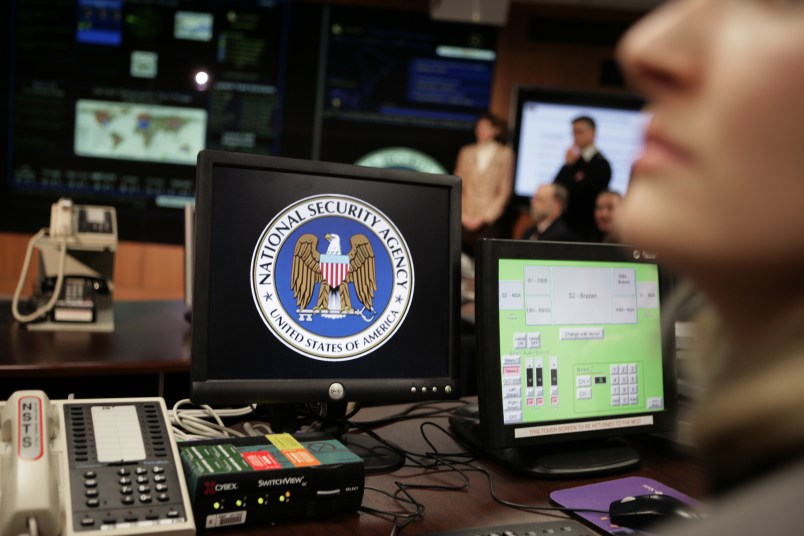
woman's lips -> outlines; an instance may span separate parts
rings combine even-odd
[[[643,153],[634,164],[634,173],[647,173],[688,166],[692,160],[692,153],[674,141],[655,126],[651,125],[646,132]]]

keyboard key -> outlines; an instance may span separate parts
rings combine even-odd
[[[533,522],[528,523],[459,529],[429,534],[425,536],[489,536],[493,535],[504,536],[538,536],[554,534],[568,536],[596,536],[595,532],[574,520],[565,520]]]

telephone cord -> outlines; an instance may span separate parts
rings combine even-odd
[[[62,237],[58,242],[61,248],[59,260],[59,268],[55,286],[50,300],[44,305],[38,308],[32,313],[23,316],[19,311],[19,302],[24,284],[29,268],[30,262],[36,242],[40,240],[48,230],[44,227],[32,237],[28,244],[22,270],[12,300],[12,314],[17,321],[21,323],[28,323],[38,318],[52,309],[55,305],[59,298],[64,279],[64,275],[66,263],[66,254],[67,246],[66,239]]]

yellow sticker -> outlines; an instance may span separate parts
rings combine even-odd
[[[296,467],[311,466],[320,465],[320,462],[302,445],[290,434],[285,433],[281,434],[276,434],[266,435],[266,437],[285,457],[289,461]]]
[[[270,434],[265,436],[275,447],[281,451],[288,450],[295,450],[304,448],[291,434],[285,433],[280,434]]]

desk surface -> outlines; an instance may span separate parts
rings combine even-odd
[[[514,502],[535,505],[549,506],[549,494],[555,490],[627,476],[642,476],[654,479],[694,497],[702,497],[704,488],[702,476],[696,463],[677,456],[662,453],[647,443],[635,440],[633,444],[642,456],[642,466],[636,470],[594,479],[560,480],[538,480],[520,476],[483,459],[473,462],[489,470],[493,477],[497,495]],[[545,521],[568,517],[560,513],[534,514],[502,506],[494,502],[490,496],[488,478],[478,471],[468,471],[470,486],[462,491],[440,491],[417,489],[409,491],[425,508],[423,517],[411,523],[401,531],[402,535],[415,535],[461,528],[480,527],[504,523],[523,523],[531,521]],[[271,527],[231,528],[207,532],[224,536],[254,534],[315,535],[387,535],[391,533],[391,521],[377,516],[361,512],[325,520],[287,523]],[[434,486],[453,485],[462,481],[462,476],[448,472],[432,473],[417,468],[405,467],[393,473],[367,476],[366,487],[378,488],[393,494],[397,491],[396,482],[412,485],[418,484]],[[406,449],[418,452],[429,450],[419,431],[423,421],[435,422],[448,429],[447,417],[439,416],[399,423],[375,430],[383,437]],[[366,490],[362,505],[386,511],[401,509],[399,504],[375,491]],[[428,426],[428,435],[441,452],[456,452],[463,449],[444,434]],[[369,408],[360,412],[355,421],[370,420],[389,414],[389,408]]]
[[[0,377],[19,376],[35,376],[103,374],[134,372],[177,372],[188,371],[190,366],[190,325],[185,318],[186,305],[180,301],[140,302],[114,302],[115,332],[109,333],[30,331],[12,319],[9,301],[0,302]]]
[[[8,302],[0,302],[0,378],[28,377],[38,383],[35,377],[92,375],[157,372],[188,372],[190,363],[190,327],[184,318],[185,306],[180,302],[121,302],[115,304],[115,333],[30,332],[12,320]],[[501,506],[490,498],[488,479],[481,472],[467,472],[471,484],[463,491],[439,491],[420,489],[409,491],[425,508],[424,516],[403,529],[401,535],[414,535],[465,527],[479,527],[503,523],[518,523],[567,517],[562,514],[534,514]],[[662,454],[646,443],[635,442],[644,460],[639,470],[593,479],[544,481],[519,476],[490,462],[481,460],[476,463],[492,472],[497,495],[514,502],[536,505],[549,505],[549,493],[555,490],[620,477],[638,475],[655,479],[694,497],[702,497],[703,480],[694,462]],[[273,527],[256,527],[220,529],[209,533],[224,536],[256,534],[311,535],[385,535],[391,533],[391,522],[386,518],[361,512],[326,520],[286,523]],[[453,473],[434,474],[417,468],[407,467],[393,473],[366,477],[366,486],[393,493],[397,492],[396,482],[412,485],[453,485],[461,481],[461,477]],[[420,426],[425,419],[448,427],[446,417],[432,417],[399,423],[376,430],[382,436],[408,450],[422,452],[428,449],[421,435]],[[385,511],[401,509],[399,504],[375,491],[367,490],[363,502],[365,506]],[[454,452],[461,449],[453,440],[429,427],[431,437],[441,452]],[[369,408],[361,411],[356,420],[371,420],[394,412],[395,408]]]

